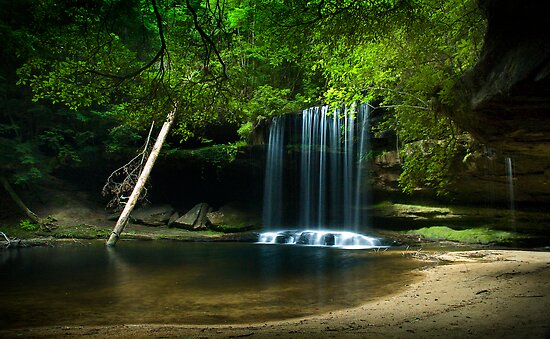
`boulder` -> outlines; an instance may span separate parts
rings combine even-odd
[[[171,227],[172,227],[174,222],[181,216],[179,214],[176,210],[176,213],[175,211],[169,219],[168,222],[168,226]]]
[[[224,214],[221,210],[217,210],[219,211],[215,211],[207,213],[207,218],[210,223],[215,226],[219,226],[224,224],[225,215]]]
[[[180,228],[197,231],[198,230],[207,230],[210,223],[207,218],[207,214],[212,210],[207,203],[199,203],[186,213],[182,216],[175,220],[171,225]]]
[[[257,217],[253,213],[247,212],[244,208],[232,205],[225,205],[218,210],[209,212],[206,216],[212,229],[223,232],[228,233],[248,231],[254,229],[260,223]]]
[[[174,209],[169,205],[152,205],[154,206],[142,207],[135,210],[131,213],[131,219],[134,223],[146,225],[151,226],[162,226],[167,224],[170,218],[174,214]]]

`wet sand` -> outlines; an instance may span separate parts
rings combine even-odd
[[[140,325],[54,327],[0,330],[0,337],[78,337],[83,336],[103,338],[108,337],[131,337],[135,338],[166,337],[211,338],[328,338],[446,337],[451,338],[544,338],[550,336],[550,252],[495,250],[453,252],[429,255],[419,259],[436,260],[442,263],[422,271],[422,278],[402,290],[378,300],[372,301],[358,307],[310,317],[265,323],[210,326],[144,324]]]

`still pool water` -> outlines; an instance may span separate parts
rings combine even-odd
[[[414,271],[420,264],[404,257],[397,251],[382,252],[309,247],[275,246],[245,243],[121,242],[114,248],[106,248],[103,243],[92,243],[85,245],[67,245],[44,248],[12,249],[0,252],[0,329],[36,326],[129,324],[146,323],[169,324],[210,324],[258,322],[310,315],[359,305],[368,300],[392,293],[413,281],[417,275]]]

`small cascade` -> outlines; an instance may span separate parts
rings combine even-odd
[[[507,182],[507,188],[509,203],[509,209],[511,218],[509,219],[513,225],[515,222],[515,198],[514,179],[513,166],[513,162],[511,157],[505,157],[505,163]]]
[[[497,153],[495,149],[483,145],[484,163],[484,176],[487,178],[494,176],[496,172]],[[488,208],[495,208],[495,203],[497,200],[497,196],[495,184],[495,181],[491,180],[486,180],[487,184],[487,191],[488,195],[487,198]]]
[[[326,231],[309,230],[297,231],[285,230],[287,231],[268,232],[262,233],[259,238],[258,243],[267,244],[282,244],[293,245],[316,246],[324,246],[351,249],[362,249],[379,248],[388,247],[382,245],[380,239],[351,232],[341,231]]]

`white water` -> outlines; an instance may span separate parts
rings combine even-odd
[[[266,169],[264,188],[264,194],[263,217],[264,225],[280,226],[282,221],[281,212],[283,208],[283,198],[282,194],[283,184],[282,180],[283,174],[284,138],[284,122],[279,117],[275,117],[270,128],[267,154]]]
[[[509,202],[510,220],[513,225],[515,222],[515,198],[514,179],[513,166],[513,162],[511,157],[505,157],[506,174],[507,178],[508,196]]]
[[[335,241],[330,240],[330,246],[345,247],[353,246],[366,247],[380,247],[374,239],[357,233],[368,226],[368,219],[365,213],[367,201],[367,187],[364,181],[368,150],[369,108],[366,104],[329,112],[328,106],[307,108],[298,116],[281,116],[274,118],[269,128],[269,139],[267,151],[264,198],[263,221],[264,229],[274,231],[261,234],[259,243],[278,243],[312,245],[321,246],[327,236]],[[285,154],[291,154],[291,148],[287,150],[288,145],[299,145],[298,161]],[[305,229],[308,231],[275,231],[289,226],[293,228]],[[291,208],[285,209],[283,202]],[[327,228],[339,231],[326,231]],[[275,239],[287,239],[282,242]]]
[[[366,104],[359,107],[329,112],[328,106],[305,109],[300,116],[281,116],[274,118],[269,128],[266,165],[264,196],[263,223],[267,230],[281,229],[284,221],[292,227],[298,226],[309,229],[338,228],[356,232],[368,225],[363,212],[366,206],[365,164],[367,160],[368,144],[368,106]],[[299,145],[298,159],[286,155],[292,152],[286,148],[290,145],[294,146]],[[294,203],[290,211],[283,208],[283,202],[288,203],[290,201]]]
[[[258,243],[265,244],[284,244],[293,245],[316,246],[328,246],[349,249],[365,249],[387,247],[382,245],[381,241],[377,238],[371,237],[356,233],[344,231],[314,230],[285,230],[287,231],[266,232],[262,233],[259,238]]]

